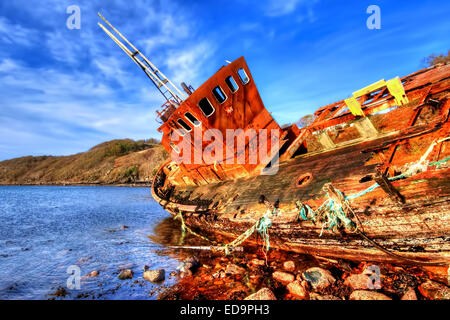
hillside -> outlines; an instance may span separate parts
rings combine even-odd
[[[128,139],[105,142],[96,146],[85,152],[68,156],[28,156],[0,162],[0,184],[7,184],[11,185],[22,184],[38,185],[43,184],[49,185],[56,184],[149,184],[159,166],[164,160],[168,159],[168,155],[161,145],[152,141],[135,141]]]

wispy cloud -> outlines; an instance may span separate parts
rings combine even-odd
[[[0,16],[0,42],[10,45],[14,44],[15,45],[20,45],[29,46],[36,43],[37,37],[37,31],[24,27],[19,24],[13,23],[5,17]]]
[[[169,52],[166,63],[171,73],[175,75],[174,78],[175,83],[187,82],[189,83],[196,80],[200,74],[201,68],[204,64],[206,60],[214,54],[215,49],[209,42],[204,41],[202,42],[196,43],[187,48],[179,50],[174,50]]]
[[[422,58],[433,52],[447,52],[450,25],[445,14],[450,4],[440,4],[440,11],[433,5],[417,0],[407,7],[394,2],[383,4],[383,25],[381,30],[369,31],[365,25],[365,8],[355,1],[346,6],[316,0],[256,1],[252,3],[208,2],[193,5],[184,1],[134,0],[130,6],[130,1],[78,0],[82,15],[81,31],[66,29],[66,7],[75,3],[71,0],[17,0],[0,2],[0,160],[27,154],[67,154],[83,151],[102,141],[125,137],[137,139],[159,137],[154,112],[164,101],[146,76],[97,26],[99,11],[131,41],[177,85],[182,81],[197,87],[217,70],[223,62],[244,55],[250,67],[264,102],[281,123],[295,120],[323,105],[345,97],[355,89],[380,79],[415,71]]]
[[[81,3],[82,21],[81,30],[68,30],[65,26],[66,8],[72,2],[48,0],[44,3],[33,1],[25,6],[20,3],[6,3],[7,12],[21,12],[22,16],[11,15],[7,18],[0,15],[0,94],[0,120],[2,124],[0,132],[0,160],[23,154],[62,153],[74,153],[86,150],[96,144],[110,139],[126,137],[140,139],[160,136],[156,131],[155,110],[164,102],[148,79],[134,64],[98,27],[96,13],[99,9],[119,30],[131,40],[177,84],[182,81],[192,83],[198,81],[202,64],[210,57],[214,50],[206,38],[199,39],[196,23],[174,5],[162,7],[154,1],[140,0],[133,2],[133,9],[125,2],[107,2],[97,0]],[[26,47],[31,56],[23,53],[19,46]]]
[[[306,8],[307,15],[311,21],[314,17],[314,13],[312,7],[318,0],[286,0],[282,1],[276,0],[269,0],[269,1],[265,10],[265,15],[272,17],[277,17],[286,15],[294,13],[299,7]]]

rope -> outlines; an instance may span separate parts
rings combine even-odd
[[[270,214],[274,214],[269,209],[265,215],[256,222],[253,226],[248,229],[232,242],[223,246],[223,251],[224,249],[226,255],[230,254],[229,253],[229,248],[233,248],[240,245],[244,242],[256,231],[260,234],[263,242],[263,251],[267,260],[267,253],[270,248],[270,242],[268,229],[271,227],[272,223],[269,217]]]
[[[206,241],[211,243],[215,243],[215,242],[195,232],[186,225],[182,214],[180,211],[174,218],[174,220],[180,220],[181,224],[182,236],[183,239],[186,231],[187,231],[193,235],[198,237]]]
[[[272,223],[269,217],[269,213],[270,215],[271,213],[269,209],[266,214],[260,219],[258,225],[256,229],[259,233],[261,236],[263,243],[263,252],[265,256],[266,263],[267,265],[267,252],[269,251],[270,247],[270,242],[268,229],[272,226]]]
[[[427,150],[422,156],[418,162],[414,163],[408,165],[408,170],[401,174],[393,177],[387,178],[391,181],[395,181],[406,178],[410,177],[418,173],[427,171],[427,167],[432,166],[439,166],[444,163],[450,160],[450,157],[438,161],[432,162],[428,162],[426,159],[429,155],[435,146],[437,144],[450,139],[450,137],[446,137],[439,140],[434,141]],[[356,198],[360,197],[370,192],[379,187],[379,183],[374,183],[373,185],[366,189],[355,194],[346,197],[347,200],[352,200]]]
[[[325,221],[322,226],[321,232],[319,236],[321,237],[326,226],[334,232],[336,227],[341,225],[342,222],[346,228],[350,228],[374,246],[383,252],[389,255],[399,259],[421,265],[448,265],[448,262],[444,261],[434,262],[425,262],[408,258],[397,254],[387,249],[366,235],[363,231],[359,230],[359,226],[363,225],[356,214],[350,206],[346,198],[343,197],[343,203],[339,203],[331,199],[329,193],[327,193],[328,199],[319,208],[316,212],[307,205],[303,204],[299,211],[299,216],[303,219],[312,221],[315,223],[317,217],[325,218]],[[356,224],[346,215],[344,208],[346,208],[359,222],[360,225]],[[311,216],[309,219],[306,212],[311,212]],[[343,195],[340,191],[336,189],[339,195]]]
[[[362,227],[362,224],[358,217],[351,207],[348,201],[362,196],[370,192],[380,186],[377,182],[368,188],[353,195],[344,197],[341,191],[333,188],[328,184],[324,185],[324,190],[327,190],[326,195],[328,199],[324,201],[320,207],[315,211],[308,205],[297,201],[296,205],[299,211],[298,218],[315,223],[319,220],[323,221],[320,236],[321,237],[325,228],[334,232],[338,226],[344,224],[346,228],[351,229],[379,249],[387,254],[402,260],[422,265],[447,265],[449,262],[425,262],[407,258],[397,254],[385,248],[367,236],[363,231],[359,230],[359,225]],[[418,173],[426,171],[428,166],[439,165],[450,160],[450,157],[434,162],[429,163],[426,159],[433,149],[436,144],[450,139],[449,137],[436,141],[434,141],[418,162],[410,166],[406,172],[394,177],[388,179],[394,181],[406,178]],[[359,224],[355,224],[347,215],[347,212],[351,212],[354,217],[358,220]],[[336,192],[333,198],[329,195],[332,190]]]
[[[370,192],[380,186],[377,182],[368,188],[353,195],[344,197],[341,191],[334,189],[337,194],[337,199],[333,199],[327,191],[326,196],[329,198],[315,211],[308,205],[297,201],[296,204],[299,210],[298,217],[306,221],[311,221],[315,224],[317,220],[323,222],[320,235],[321,237],[325,229],[335,232],[337,228],[343,224],[347,228],[351,228],[372,244],[384,252],[395,257],[412,262],[426,265],[428,263],[413,260],[396,254],[384,248],[359,230],[357,225],[346,215],[349,210],[362,226],[361,222],[350,206],[348,201],[362,196]],[[223,250],[227,256],[230,252],[230,248],[235,248],[243,243],[257,231],[261,236],[263,244],[263,251],[267,260],[267,253],[270,249],[270,244],[269,229],[272,225],[269,215],[276,215],[278,211],[275,207],[271,212],[270,208],[263,217],[259,219],[256,223],[231,242],[222,246],[217,250]],[[450,139],[449,137],[436,141],[434,141],[426,152],[416,164],[411,165],[406,172],[397,176],[388,179],[394,181],[405,178],[419,172],[426,171],[426,166],[432,166],[439,165],[450,160],[450,157],[439,161],[429,163],[425,160],[436,144]],[[186,231],[210,243],[215,243],[215,242],[195,232],[186,225],[182,213],[180,212],[174,217],[175,221],[180,219],[183,239]],[[436,263],[429,263],[429,265],[436,265]]]
[[[224,251],[226,255],[230,255],[230,248],[234,248],[240,245],[244,242],[256,231],[260,234],[263,241],[263,250],[267,260],[267,253],[270,248],[270,242],[268,229],[272,226],[272,222],[268,215],[275,213],[268,210],[267,213],[252,226],[230,243],[221,246],[216,250]],[[195,232],[186,225],[183,216],[180,211],[174,218],[174,220],[180,220],[181,224],[182,236],[183,238],[186,231],[206,241],[211,243],[215,243],[215,242]]]

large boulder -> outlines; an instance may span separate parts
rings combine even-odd
[[[350,300],[392,300],[391,298],[381,293],[375,291],[359,290],[355,290],[350,296]]]
[[[308,292],[306,288],[303,285],[300,280],[295,280],[287,285],[287,289],[289,292],[291,294],[297,298],[297,299],[304,300],[309,298]]]
[[[245,300],[277,300],[274,294],[270,289],[267,288],[263,288],[261,289],[255,293],[245,298]]]
[[[447,286],[440,283],[429,280],[421,284],[418,288],[421,294],[425,297],[429,299],[436,300],[450,300],[450,288]]]
[[[161,282],[165,280],[165,270],[163,269],[159,269],[157,270],[148,270],[144,272],[143,277],[146,280],[150,282],[156,283]]]
[[[311,286],[313,289],[318,290],[322,290],[328,287],[336,282],[336,280],[329,271],[318,267],[308,268],[304,273],[303,271],[302,275],[303,279],[307,281]]]
[[[294,281],[295,280],[295,276],[289,273],[280,271],[275,271],[272,275],[273,278],[283,284],[286,285]]]

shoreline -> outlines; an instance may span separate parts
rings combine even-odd
[[[121,183],[116,184],[112,184],[90,183],[53,183],[31,184],[6,184],[0,183],[0,187],[3,186],[43,186],[50,187],[48,186],[63,187],[70,187],[83,186],[96,187],[94,186],[103,187],[132,187],[151,188],[153,184],[149,183],[141,183],[119,184]]]

